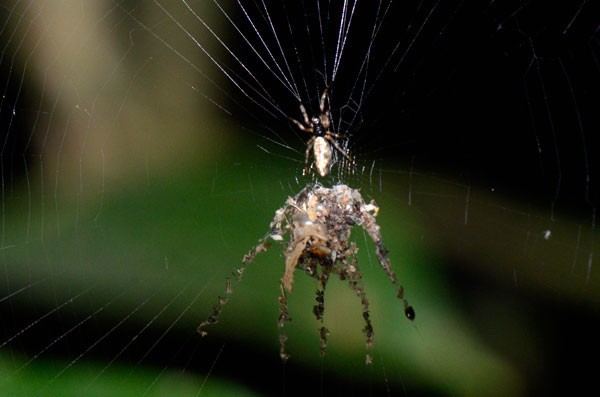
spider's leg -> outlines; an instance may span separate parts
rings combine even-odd
[[[328,91],[332,83],[328,84],[324,90],[319,103],[319,107],[320,113],[319,118],[325,131],[328,131],[331,125],[331,108],[329,105],[329,109],[326,110],[326,100],[328,96]]]
[[[325,136],[325,137],[335,149],[339,152],[348,160],[352,167],[356,166],[355,165],[354,159],[349,155],[347,151],[337,144],[337,143],[333,137],[339,136],[341,135],[330,133]]]
[[[343,139],[348,138],[349,135],[347,134],[343,134],[335,133],[330,131],[326,134],[334,138],[339,139]]]
[[[324,306],[324,296],[325,290],[329,277],[332,267],[329,263],[324,265],[321,263],[322,272],[317,278],[318,282],[318,286],[316,292],[316,300],[317,304],[313,308],[313,313],[318,321],[323,322]],[[325,350],[328,344],[327,339],[329,331],[326,327],[322,326],[319,333],[320,339],[321,341],[320,354],[322,358],[325,354]]]
[[[363,277],[359,271],[356,271],[351,274],[346,273],[348,277],[350,287],[361,300],[363,318],[365,323],[363,331],[366,337],[366,346],[367,350],[366,359],[366,364],[371,364],[372,360],[371,356],[369,352],[373,344],[374,330],[370,318],[369,303],[364,287],[361,281]]]
[[[305,107],[301,101],[299,105],[304,121],[305,125],[311,125],[310,119],[307,112]]]
[[[305,166],[303,175],[307,175],[309,172],[309,162],[311,150],[313,147],[314,142],[316,138],[314,135],[307,143],[307,148],[305,152]]]
[[[330,88],[333,82],[330,82],[326,87],[323,92],[320,99],[320,105],[319,103],[320,112],[321,114],[325,114],[325,107],[326,99],[328,95],[329,88]]]
[[[296,125],[301,131],[306,132],[311,134],[313,133],[313,129],[312,127],[308,127],[303,124],[299,121],[293,118],[289,117],[287,118]],[[310,122],[307,124],[310,125]]]
[[[316,299],[317,304],[313,306],[313,314],[315,315],[316,319],[322,322],[323,318],[324,310],[324,298],[325,286],[323,285],[324,286],[319,286],[316,291],[316,296],[315,301]]]
[[[388,250],[383,245],[380,240],[379,242],[376,242],[376,256],[382,267],[383,267],[392,283],[398,286],[397,297],[403,301],[405,316],[412,321],[415,317],[415,313],[412,307],[404,297],[404,287],[398,283],[397,278],[391,267],[391,266],[387,258],[387,254]]]
[[[364,290],[364,286],[360,285],[355,281],[350,281],[351,287],[357,294],[361,300],[363,314],[363,318],[365,322],[365,327],[364,325],[363,332],[366,337],[366,346],[367,350],[366,357],[366,364],[372,364],[372,359],[370,354],[370,350],[373,344],[374,333],[370,318],[369,306],[369,302],[367,298],[366,294]]]
[[[205,328],[210,325],[217,323],[224,306],[226,305],[233,292],[230,278],[226,280],[226,286],[224,296],[225,297],[219,296],[217,304],[213,307],[211,315],[198,326],[197,331],[199,333],[203,336],[207,335]],[[266,241],[266,237],[261,239],[258,245],[249,250],[247,254],[243,256],[242,266],[234,271],[233,274],[237,282],[240,282],[247,267],[254,259],[257,254],[266,251],[270,245],[270,243]]]
[[[321,342],[320,351],[320,355],[322,358],[325,354],[325,350],[327,346],[327,338],[329,335],[329,331],[326,327],[322,326],[319,331],[320,338]]]
[[[285,346],[288,338],[283,329],[286,321],[291,321],[288,310],[287,299],[283,285],[281,285],[281,292],[278,298],[279,302],[279,313],[278,326],[280,330],[279,334],[280,350],[280,357],[283,362],[287,361],[290,357],[289,353],[287,353]]]
[[[404,297],[404,287],[399,283],[387,257],[388,250],[383,244],[379,226],[377,224],[373,215],[366,211],[362,211],[362,225],[369,235],[374,243],[376,248],[375,251],[376,256],[380,264],[385,271],[392,283],[398,287],[397,297],[403,301],[405,314],[408,319],[413,320],[415,317],[415,313],[412,307]]]
[[[313,306],[313,314],[315,315],[316,319],[322,322],[324,311],[324,295],[327,284],[331,273],[333,269],[333,265],[329,257],[318,258],[318,262],[320,265],[321,270],[320,274],[315,274],[313,277],[317,280],[318,284],[316,292],[316,300],[317,304]]]

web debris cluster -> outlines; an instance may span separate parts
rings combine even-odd
[[[361,301],[364,323],[363,332],[366,338],[366,364],[373,362],[369,351],[373,343],[374,333],[370,318],[369,303],[362,281],[362,275],[357,265],[357,248],[354,242],[350,240],[352,228],[360,225],[367,233],[375,245],[375,253],[379,262],[393,284],[398,287],[397,297],[403,301],[405,316],[411,320],[415,319],[415,312],[404,297],[404,288],[399,283],[387,257],[387,250],[383,244],[380,228],[375,219],[380,209],[373,200],[366,204],[359,191],[341,183],[329,189],[317,183],[306,187],[294,197],[289,197],[284,206],[277,210],[270,226],[270,231],[243,258],[241,267],[234,272],[235,279],[240,282],[249,264],[253,262],[257,254],[264,252],[275,242],[282,242],[287,233],[289,239],[285,248],[285,268],[280,285],[278,326],[280,330],[280,358],[285,362],[290,356],[285,347],[287,337],[283,330],[285,323],[291,321],[287,303],[287,294],[293,292],[294,272],[298,268],[317,281],[316,303],[313,307],[314,316],[323,324],[325,289],[331,274],[336,274],[342,280],[346,280]],[[218,317],[233,292],[230,280],[228,279],[224,297],[220,297],[211,314],[198,328],[198,332],[203,336],[207,334],[204,328],[218,322]],[[321,342],[320,353],[322,357],[325,353],[329,331],[323,325],[319,330]]]

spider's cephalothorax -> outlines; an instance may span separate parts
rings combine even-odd
[[[351,164],[355,164],[353,160],[346,150],[339,145],[336,140],[344,137],[344,135],[335,133],[330,130],[331,124],[330,113],[325,107],[329,87],[326,87],[321,97],[319,106],[320,114],[309,119],[306,109],[301,102],[299,106],[303,117],[303,123],[293,118],[289,118],[300,130],[311,134],[312,136],[308,142],[305,157],[305,163],[304,174],[306,175],[309,171],[309,161],[311,150],[313,154],[315,168],[321,177],[325,177],[330,171],[332,164],[333,152],[332,148],[341,153]]]

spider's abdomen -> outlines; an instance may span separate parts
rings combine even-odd
[[[330,145],[325,138],[319,136],[315,138],[313,145],[313,149],[314,159],[315,166],[320,176],[324,177],[328,174],[330,167],[332,156],[332,151]]]

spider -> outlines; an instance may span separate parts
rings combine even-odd
[[[346,150],[339,146],[335,139],[340,139],[346,137],[342,134],[336,134],[330,130],[331,124],[330,112],[325,109],[326,101],[330,84],[324,90],[320,98],[319,115],[309,118],[308,114],[304,105],[300,102],[299,106],[303,117],[303,123],[293,118],[288,118],[302,131],[313,135],[307,143],[307,147],[305,155],[305,161],[304,176],[309,172],[309,161],[311,149],[313,153],[314,164],[320,176],[324,177],[330,172],[333,152],[332,147],[340,153],[353,165],[355,163]]]
[[[256,255],[267,250],[273,242],[282,242],[286,234],[290,237],[284,250],[285,258],[285,267],[280,284],[278,328],[279,327],[280,358],[285,361],[290,357],[285,348],[287,337],[283,332],[284,324],[292,320],[288,313],[287,294],[292,292],[295,269],[302,270],[317,281],[316,303],[313,307],[313,313],[322,325],[325,308],[324,294],[327,283],[331,274],[335,274],[342,280],[346,280],[361,301],[364,323],[363,332],[366,337],[366,363],[370,364],[372,360],[369,351],[373,343],[374,333],[370,318],[369,303],[362,282],[362,276],[357,264],[357,247],[350,239],[352,229],[359,224],[366,231],[375,245],[375,256],[393,284],[398,287],[397,297],[403,301],[405,316],[412,321],[415,317],[415,312],[404,297],[404,289],[399,283],[387,258],[387,250],[383,244],[379,226],[375,219],[379,210],[374,201],[366,204],[359,191],[342,184],[327,188],[317,184],[307,186],[294,197],[288,197],[284,206],[276,211],[268,233],[243,257],[242,266],[232,273],[239,283],[247,266],[254,261]],[[198,331],[203,337],[207,334],[204,328],[218,322],[218,317],[234,291],[229,278],[226,283],[225,296],[219,298],[209,317],[199,325]],[[322,357],[325,353],[329,331],[323,325],[319,331],[321,343],[320,352]]]

